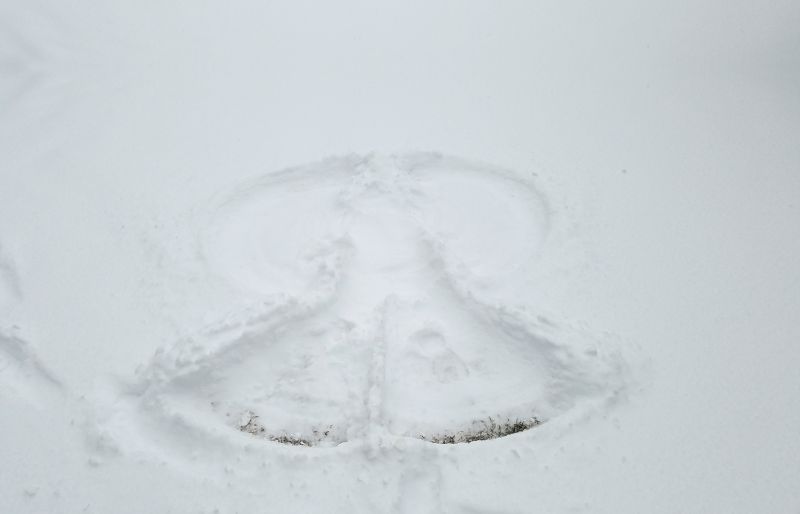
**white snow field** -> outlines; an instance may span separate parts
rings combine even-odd
[[[463,514],[585,513],[800,513],[800,31],[800,5],[796,2],[285,2],[71,2],[7,0],[0,2],[0,514],[322,513]]]

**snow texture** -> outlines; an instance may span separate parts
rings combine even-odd
[[[73,2],[6,0],[0,11],[0,514],[335,513],[438,514],[800,512],[800,238],[800,60],[798,3],[693,2],[355,2]]]

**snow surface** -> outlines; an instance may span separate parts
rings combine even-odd
[[[800,106],[800,9],[795,3],[633,2],[594,3],[504,2],[307,3],[205,2],[72,4],[10,0],[0,7],[0,513],[303,513],[800,512]],[[536,426],[497,439],[460,442],[490,425],[518,421]]]

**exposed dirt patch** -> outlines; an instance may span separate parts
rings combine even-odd
[[[308,447],[315,446],[324,441],[329,440],[333,433],[333,425],[321,430],[317,429],[312,430],[312,437],[305,437],[301,435],[284,433],[278,434],[272,434],[268,433],[265,427],[258,421],[259,416],[251,411],[246,411],[241,417],[237,427],[241,431],[252,435],[258,437],[283,444]]]
[[[544,423],[536,417],[521,419],[508,419],[500,421],[489,416],[488,420],[482,420],[475,422],[471,428],[455,432],[446,432],[438,434],[428,435],[420,434],[419,438],[423,440],[438,444],[448,444],[469,443],[484,440],[494,439],[524,431]]]
[[[536,417],[497,420],[490,416],[487,420],[474,421],[470,428],[453,432],[448,431],[432,435],[420,434],[415,437],[436,444],[456,444],[495,439],[530,429],[540,425],[544,422]],[[316,446],[323,442],[330,442],[335,428],[330,426],[323,430],[314,429],[310,438],[297,434],[282,433],[278,434],[270,434],[258,420],[259,416],[251,411],[247,411],[241,416],[237,429],[254,436],[287,445],[311,447]]]

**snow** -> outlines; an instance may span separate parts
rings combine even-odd
[[[800,10],[792,3],[641,3],[459,2],[387,4],[274,2],[73,5],[12,0],[0,5],[0,496],[0,512],[197,513],[295,512],[490,513],[564,512],[800,512],[799,242],[800,211],[800,51],[795,36]]]

